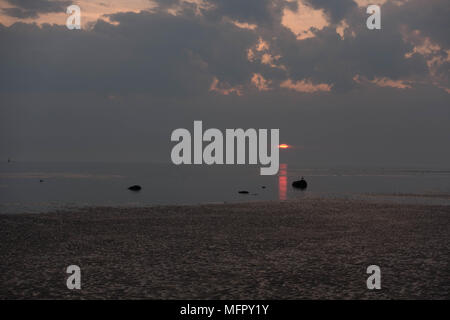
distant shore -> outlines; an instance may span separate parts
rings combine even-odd
[[[83,298],[104,299],[327,299],[450,299],[450,206],[396,204],[349,200],[328,200],[306,199],[301,201],[270,202],[185,206],[159,206],[146,208],[94,207],[57,213],[0,215],[0,283],[0,299],[78,299]],[[382,289],[371,291],[366,288],[366,267],[374,264],[381,267]],[[82,290],[69,290],[66,286],[66,267],[77,264],[81,269]]]

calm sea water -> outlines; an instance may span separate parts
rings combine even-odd
[[[0,213],[42,212],[52,210],[68,209],[72,207],[98,205],[103,206],[142,206],[166,204],[189,204],[258,201],[263,200],[287,200],[307,198],[363,198],[378,201],[386,201],[450,205],[450,170],[444,170],[417,168],[412,169],[374,168],[309,168],[287,164],[281,164],[279,174],[275,176],[259,176],[259,166],[181,166],[158,164],[66,163],[24,163],[14,162],[0,164]],[[299,179],[303,175],[309,183],[306,191],[295,190],[291,186],[292,181]],[[143,189],[139,192],[128,191],[128,187],[138,183]],[[239,190],[248,190],[249,194],[238,194]]]

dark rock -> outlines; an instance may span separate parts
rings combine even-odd
[[[40,178],[39,182],[42,183],[45,181],[41,179]]]
[[[130,186],[128,189],[128,190],[135,191],[139,191],[143,188],[141,186],[137,185],[132,185],[134,186]]]
[[[244,190],[240,191],[237,192],[240,194],[249,194],[249,192]]]
[[[294,181],[292,184],[293,187],[296,188],[303,190],[307,188],[307,183],[302,176],[301,180]]]
[[[267,186],[262,186],[262,189],[265,189],[266,187]]]

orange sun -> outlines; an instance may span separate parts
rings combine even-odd
[[[285,149],[289,148],[289,145],[285,144],[280,144],[279,147],[281,149]]]

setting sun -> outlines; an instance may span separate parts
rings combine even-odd
[[[279,147],[281,149],[285,149],[289,148],[289,145],[285,144],[280,144]]]

